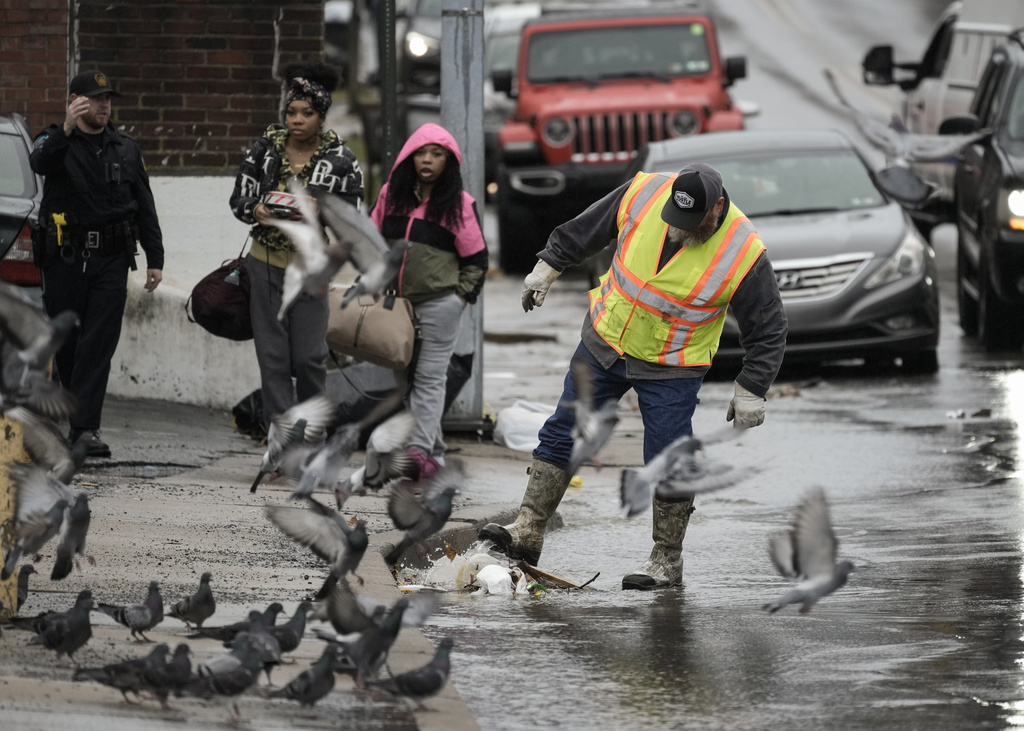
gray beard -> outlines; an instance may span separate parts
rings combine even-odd
[[[701,245],[706,242],[709,236],[701,236],[702,231],[698,230],[688,231],[669,226],[667,236],[670,242],[681,248],[688,248]]]

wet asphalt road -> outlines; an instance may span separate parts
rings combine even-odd
[[[425,630],[434,641],[447,634],[455,636],[454,675],[460,693],[483,728],[687,728],[926,729],[1007,728],[1024,723],[1022,565],[1024,546],[1020,424],[1024,419],[1024,354],[986,354],[958,328],[952,277],[956,232],[943,226],[932,237],[940,265],[943,308],[939,374],[914,377],[854,364],[784,370],[776,384],[766,424],[717,454],[762,468],[759,474],[726,491],[700,498],[685,541],[684,587],[655,593],[621,592],[618,581],[645,559],[650,546],[650,513],[626,520],[617,507],[618,468],[639,459],[639,428],[629,409],[606,453],[606,470],[583,469],[583,487],[570,489],[560,508],[566,526],[548,535],[540,567],[582,583],[600,571],[591,591],[512,599],[452,595]],[[820,7],[799,0],[780,4],[730,3],[722,40],[727,52],[749,52],[750,79],[737,85],[734,94],[760,102],[764,111],[750,126],[799,124],[851,126],[837,114],[818,73],[826,63],[842,69],[847,84],[856,83],[859,59],[868,44],[893,40],[909,54],[922,48],[941,3],[909,3],[887,11],[883,4]],[[769,535],[786,527],[799,497],[813,484],[826,488],[841,552],[857,566],[847,586],[803,616],[790,607],[770,617],[759,608],[789,586],[775,574],[766,551]],[[548,383],[553,404],[577,332],[585,283],[565,280],[524,332],[557,333],[557,341],[522,350],[509,383],[529,372]],[[721,427],[732,383],[706,380],[694,425],[698,437]],[[490,371],[510,368],[512,354],[502,345],[486,345]],[[487,286],[515,298],[518,283],[501,281]],[[883,96],[850,86],[885,109]],[[834,34],[799,43],[823,28]]]

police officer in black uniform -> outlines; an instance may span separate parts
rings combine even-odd
[[[104,73],[93,69],[75,75],[69,86],[69,103],[63,125],[51,125],[36,140],[30,159],[32,169],[45,177],[35,252],[43,274],[43,302],[50,317],[69,309],[78,315],[81,327],[69,337],[55,358],[57,378],[79,400],[79,409],[70,419],[69,442],[86,439],[88,457],[109,457],[110,449],[99,437],[102,409],[113,355],[118,344],[127,295],[128,269],[134,269],[138,244],[144,249],[147,265],[145,289],[152,293],[162,280],[163,256],[162,235],[139,144],[111,124],[111,97],[119,96]]]

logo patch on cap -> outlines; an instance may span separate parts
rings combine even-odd
[[[690,195],[683,191],[676,191],[673,195],[673,201],[678,208],[689,209],[694,207],[695,201]]]
[[[99,87],[105,87],[108,85],[106,76],[101,73],[94,75],[94,80]]]

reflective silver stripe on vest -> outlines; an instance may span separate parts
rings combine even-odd
[[[618,285],[620,290],[633,302],[640,302],[672,318],[698,324],[705,323],[719,316],[725,310],[725,305],[709,310],[696,309],[683,306],[662,297],[647,288],[640,288],[624,273],[619,261],[617,257],[612,262],[611,275],[602,290],[602,299],[609,291],[613,279]]]
[[[636,195],[631,205],[627,211],[627,221],[620,231],[618,241],[620,245],[633,228],[636,220],[645,207],[656,195],[663,184],[672,179],[672,176],[664,174],[653,174]]]
[[[750,235],[755,233],[755,229],[749,220],[741,221],[727,243],[726,250],[715,265],[712,276],[708,277],[702,289],[693,297],[692,304],[699,306],[705,306],[717,292],[725,278],[729,276],[730,271],[741,256],[743,246]],[[716,272],[720,277],[713,276]]]

